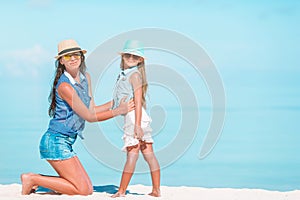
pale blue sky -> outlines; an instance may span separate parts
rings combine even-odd
[[[53,56],[56,52],[56,45],[61,39],[74,38],[90,52],[107,39],[113,36],[126,31],[145,27],[155,27],[175,30],[188,36],[204,47],[221,70],[231,68],[281,69],[283,67],[289,70],[296,69],[299,64],[297,57],[299,51],[300,33],[298,24],[300,16],[298,1],[251,1],[247,2],[241,1],[175,1],[153,1],[149,2],[139,1],[111,1],[107,2],[95,1],[81,1],[30,0],[26,1],[8,1],[1,4],[1,55],[0,60],[1,66],[0,77],[9,77],[30,75],[35,76],[44,71],[45,66],[51,65]]]

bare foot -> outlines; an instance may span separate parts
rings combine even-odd
[[[155,197],[160,197],[161,196],[160,191],[161,190],[153,190],[152,192],[147,195],[149,195]]]
[[[111,196],[112,198],[121,197],[125,197],[125,194],[122,194],[118,192]]]
[[[28,174],[23,174],[21,175],[22,187],[22,195],[28,195],[32,193],[33,191],[34,189],[34,192],[36,188],[32,182],[32,175],[35,175],[32,173],[26,173]]]

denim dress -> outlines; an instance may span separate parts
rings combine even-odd
[[[40,144],[40,154],[42,158],[49,160],[62,160],[70,158],[76,155],[74,151],[73,152],[72,146],[76,140],[77,135],[83,139],[82,132],[84,128],[85,124],[85,120],[75,113],[65,100],[63,100],[59,95],[57,90],[61,83],[65,82],[71,85],[75,90],[82,101],[86,106],[88,108],[90,104],[91,97],[89,95],[88,82],[86,76],[80,73],[80,83],[76,82],[69,73],[65,71],[60,77],[56,86],[56,90],[55,97],[56,105],[54,117],[50,120],[48,129],[46,133],[42,136]]]

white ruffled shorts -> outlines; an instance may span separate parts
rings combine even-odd
[[[134,137],[135,117],[135,111],[133,110],[125,115],[124,118],[124,127],[123,125],[124,134],[122,138],[124,142],[124,145],[122,149],[123,151],[127,152],[127,147],[135,146],[135,145],[139,144],[139,140],[135,138]],[[151,135],[152,131],[152,129],[150,126],[152,120],[151,118],[146,112],[144,108],[142,108],[142,113],[141,128],[143,129],[144,135],[142,139],[142,141],[144,141],[147,143],[153,143],[153,140]]]

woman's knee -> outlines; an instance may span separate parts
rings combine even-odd
[[[88,196],[86,195],[91,195],[93,192],[93,186],[90,184],[85,185],[87,186],[83,186],[78,188],[78,194],[81,195]]]

